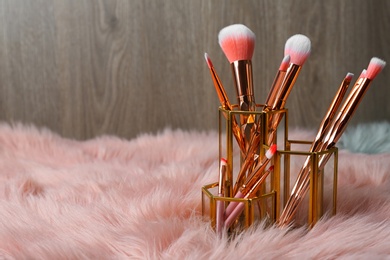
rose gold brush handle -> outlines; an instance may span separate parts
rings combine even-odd
[[[241,165],[240,170],[237,176],[233,191],[233,195],[237,193],[238,189],[243,183],[247,174],[248,170],[248,169],[252,168],[254,164],[257,159],[257,151],[260,144],[261,137],[260,139],[260,137],[261,133],[256,130],[255,130],[251,137],[250,143],[246,156],[245,156]],[[255,129],[259,129],[261,128],[257,128]]]
[[[240,188],[240,192],[244,194],[246,194],[251,187],[253,186],[254,182],[256,182],[263,173],[267,164],[268,164],[276,152],[277,150],[277,146],[276,144],[272,144],[265,154],[264,158],[262,158],[261,162],[255,167],[253,171],[246,179],[244,183]]]
[[[231,210],[230,214],[226,214],[226,218],[224,223],[225,227],[225,228],[229,228],[239,216],[242,212],[244,209],[244,203],[240,202],[237,202]],[[247,199],[255,197],[257,192],[261,186],[261,185],[265,180],[269,174],[273,171],[273,166],[270,166],[263,174],[254,184],[248,192],[243,198]],[[231,203],[229,206],[234,204]],[[238,198],[242,198],[242,195],[241,197]]]
[[[350,118],[352,117],[366,92],[370,86],[371,80],[366,78],[359,78],[353,89],[345,102],[343,107],[340,111],[339,116],[335,120],[332,126],[329,130],[322,145],[317,148],[318,151],[329,149],[335,145],[345,130]],[[302,170],[300,174],[302,178],[287,202],[286,206],[281,215],[278,224],[282,226],[290,223],[297,209],[308,189],[309,183],[309,168],[307,164]],[[330,157],[330,155],[321,157],[319,169],[323,168]]]
[[[227,95],[222,83],[216,71],[210,58],[206,52],[205,54],[205,59],[209,69],[218,98],[223,109],[230,111],[232,110],[232,106],[230,102],[229,103],[228,95]],[[240,127],[239,127],[235,117],[233,115],[232,120],[232,131],[234,135],[238,145],[242,153],[245,154],[245,145],[244,141],[245,141],[241,133]],[[227,118],[227,114],[223,113],[225,118]]]
[[[339,107],[341,104],[349,86],[353,75],[352,73],[348,73],[342,82],[336,94],[321,123],[315,139],[314,143],[319,142],[319,140],[323,140],[325,134],[327,129],[331,126],[331,123],[335,116]]]
[[[290,64],[289,68],[288,68],[283,81],[280,86],[279,91],[278,91],[274,100],[270,100],[267,105],[264,109],[264,111],[271,111],[281,109],[283,109],[290,93],[297,79],[299,74],[302,67],[298,65],[294,64]],[[268,120],[268,130],[266,144],[274,143],[275,138],[277,129],[283,117],[284,116],[278,113],[274,115],[270,114]]]
[[[326,141],[324,140],[326,136],[327,130],[332,127],[331,123],[336,115],[338,109],[341,104],[344,97],[351,81],[353,75],[352,73],[348,73],[342,82],[332,101],[332,102],[325,115],[321,123],[315,139],[311,146],[309,151],[312,152],[320,151],[326,148]],[[309,173],[306,171],[302,171],[298,176],[295,184],[292,190],[292,194],[295,194],[297,187],[301,185],[302,181],[308,178]],[[305,162],[303,168],[308,167],[310,162],[310,157],[308,157]],[[345,106],[339,111],[345,111]],[[356,92],[355,87],[354,90],[351,92],[352,94]],[[359,84],[359,79],[355,85]],[[347,104],[348,102],[344,103]]]
[[[255,184],[261,177],[267,165],[270,161],[276,152],[277,148],[277,147],[274,143],[267,151],[265,156],[259,164],[249,176],[248,176],[243,184],[239,186],[239,190],[235,194],[235,198],[241,198],[248,194],[248,193]],[[237,205],[239,203],[235,202],[231,202],[226,209],[225,214],[225,216],[228,216],[234,209]]]
[[[286,74],[290,61],[290,55],[286,55],[283,59],[281,63],[278,71],[271,86],[270,91],[267,97],[265,102],[265,106],[268,107],[275,102],[276,99],[280,88],[282,84]]]
[[[239,110],[244,111],[256,111],[256,105],[254,95],[253,84],[252,65],[251,60],[238,60],[231,63],[232,72],[238,99]],[[247,115],[245,114],[240,114],[240,119],[241,133],[244,137],[245,143],[249,142],[252,133],[255,121],[255,116],[252,114]],[[246,144],[246,151],[248,147]]]
[[[266,112],[279,109],[283,109],[287,98],[296,80],[302,67],[295,64],[290,64],[286,71],[282,70],[279,70],[275,78],[269,94],[266,101],[266,107],[262,110]],[[256,162],[253,158],[259,146],[261,139],[262,135],[258,132],[261,128],[260,121],[258,121],[255,128],[256,132],[252,134],[247,147],[247,156],[244,161],[243,166],[240,170],[236,183],[234,187],[234,195],[243,181],[243,180],[248,169],[252,168]],[[269,137],[266,143],[268,145],[274,142],[277,128],[283,116],[280,113],[275,115],[270,115],[268,119],[269,124],[268,128],[269,132],[267,136]],[[289,55],[288,58],[287,63],[289,60]]]

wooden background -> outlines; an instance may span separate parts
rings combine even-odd
[[[342,79],[347,72],[353,72],[357,77],[374,55],[390,62],[390,0],[330,0],[324,1],[302,0],[263,0],[239,1],[177,0],[0,0],[0,120],[4,122],[21,122],[49,128],[64,136],[79,139],[86,139],[105,134],[111,134],[126,138],[133,138],[141,133],[153,133],[167,127],[187,129],[216,129],[218,102],[204,58],[204,52],[208,52],[232,100],[234,100],[234,91],[229,65],[217,42],[217,36],[220,29],[234,23],[243,23],[255,32],[257,40],[253,59],[256,100],[260,103],[264,101],[282,57],[285,40],[297,33],[306,34],[312,41],[312,54],[304,66],[287,104],[290,114],[290,126],[317,128],[320,121]],[[352,123],[390,120],[390,65],[377,78],[361,104]]]

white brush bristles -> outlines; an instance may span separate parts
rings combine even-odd
[[[240,24],[234,24],[224,28],[219,32],[218,37],[219,44],[226,56],[230,63],[239,60],[251,60],[253,55],[255,43],[255,35],[249,28],[244,25]]]
[[[306,36],[301,34],[297,34],[292,36],[286,41],[285,48],[285,55],[290,55],[290,63],[296,64],[297,65],[302,66],[310,54],[311,50],[311,43],[310,39]]]
[[[268,159],[271,159],[277,150],[277,146],[278,145],[275,144],[271,145],[271,147],[267,150],[266,154],[265,154]]]
[[[386,63],[386,62],[376,57],[373,57],[370,61],[367,70],[365,74],[365,77],[371,80],[373,80],[382,70],[385,67]]]

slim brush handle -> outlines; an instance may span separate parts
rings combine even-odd
[[[216,206],[216,232],[220,234],[222,231],[224,224],[224,201],[218,200],[217,199]],[[218,196],[223,197],[223,194],[218,194]]]

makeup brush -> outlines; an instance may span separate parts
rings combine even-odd
[[[277,144],[272,144],[265,154],[265,156],[259,164],[247,178],[244,183],[238,189],[237,193],[235,194],[235,198],[243,198],[249,191],[254,185],[256,182],[262,175],[265,169],[265,168],[272,158],[276,152],[277,150]],[[227,217],[237,205],[239,203],[237,202],[231,202],[228,206],[225,211],[225,217]],[[236,184],[236,188],[238,186],[237,182]]]
[[[334,129],[331,134],[327,141],[327,147],[328,149],[334,146],[335,144],[340,138],[346,127],[348,122],[355,112],[366,92],[369,88],[372,82],[381,71],[382,71],[386,64],[386,62],[374,56],[370,61],[370,62],[366,70],[362,76],[362,80],[358,80],[354,86],[343,107],[339,114],[339,115],[334,124]]]
[[[301,34],[297,34],[292,36],[286,41],[284,50],[285,56],[290,55],[290,64],[287,70],[284,78],[281,84],[274,100],[274,102],[267,104],[266,111],[273,110],[283,109],[290,93],[298,77],[302,67],[310,55],[311,51],[311,43],[310,39],[306,36]],[[276,130],[282,118],[282,114],[277,114],[269,118],[268,135],[266,142],[266,144],[273,143],[276,135]]]
[[[240,24],[234,24],[224,28],[219,32],[218,37],[219,44],[224,53],[231,65],[232,72],[240,111],[256,111],[256,106],[253,85],[252,64],[251,60],[254,52],[255,42],[255,35],[247,26]],[[255,120],[253,115],[240,114],[240,121],[241,129],[246,141],[249,140],[251,129]]]
[[[322,148],[316,150],[320,151],[332,148],[340,138],[352,116],[354,114],[364,95],[368,89],[372,81],[382,70],[386,64],[383,60],[373,57],[370,61],[369,65],[366,71],[363,71],[344,103],[336,119],[332,123],[331,127],[329,129]],[[296,188],[292,193],[279,219],[279,226],[284,226],[290,223],[298,207],[309,188],[309,179],[308,175]],[[320,157],[319,168],[321,171],[330,157],[330,154]]]
[[[285,77],[278,93],[276,104],[274,103],[271,107],[275,109],[280,109],[284,108],[285,103],[296,81],[302,67],[311,53],[311,43],[310,39],[306,36],[301,34],[297,34],[292,36],[286,41],[285,46],[285,56],[288,55],[290,56],[290,64],[287,70]]]
[[[255,163],[255,156],[258,150],[259,145],[261,140],[261,133],[258,131],[254,131],[251,136],[250,139],[247,152],[240,169],[234,189],[234,195],[237,191],[238,187],[243,181],[243,179],[246,175],[247,170]],[[290,56],[286,55],[283,59],[279,67],[279,69],[276,75],[265,103],[265,107],[262,109],[265,111],[269,108],[269,104],[275,103],[280,86],[285,76],[288,67],[290,62]],[[258,121],[255,129],[261,129],[259,124],[262,122]]]
[[[232,107],[225,90],[219,77],[216,71],[210,58],[206,52],[204,56],[210,72],[218,98],[223,109],[231,111]],[[241,133],[240,127],[238,125],[235,117],[233,115],[231,125],[232,123],[232,131],[234,135],[238,145],[243,154],[244,152],[245,154],[245,145],[243,137]],[[224,112],[223,114],[226,118],[227,116]]]
[[[268,175],[273,171],[274,166],[272,164],[263,174],[254,184],[253,186],[243,198],[246,199],[252,198],[256,196],[257,191],[260,189],[261,185],[265,180]],[[224,225],[225,228],[229,228],[242,212],[244,209],[244,203],[240,202],[239,202],[229,215],[227,217],[225,220]]]
[[[271,86],[270,91],[265,102],[265,108],[270,107],[270,104],[274,104],[281,85],[284,79],[285,75],[290,63],[290,55],[285,55],[281,63],[278,71]]]
[[[221,232],[224,224],[224,217],[225,205],[224,207],[225,202],[220,200],[217,200],[216,205],[216,232],[219,233]],[[221,157],[220,164],[219,180],[218,191],[218,196],[223,198],[224,194],[225,178],[226,178],[225,174],[226,174],[227,163],[226,159],[222,158]]]
[[[286,41],[284,50],[285,54],[280,66],[277,74],[266,101],[266,105],[263,109],[264,112],[274,110],[283,109],[287,99],[293,87],[303,65],[305,63],[311,52],[311,42],[309,38],[301,34],[297,34],[292,36]],[[277,132],[277,128],[282,118],[282,114],[276,114],[268,116],[268,127],[267,140],[263,143],[268,144],[274,143]],[[261,134],[255,134],[257,133],[251,135],[247,150],[248,150],[247,155],[253,154],[257,148],[260,142]],[[251,164],[252,166],[255,162],[252,157],[247,156],[245,159],[243,164],[246,168],[241,170],[246,171]],[[245,176],[242,172],[236,182],[240,183]],[[260,125],[255,125],[255,129],[261,129]],[[256,123],[260,124],[261,122]]]
[[[331,124],[336,114],[338,109],[341,104],[349,86],[354,75],[353,73],[348,72],[341,84],[333,99],[331,104],[326,113],[321,123],[312,147],[311,150],[312,151],[316,150],[316,146],[320,145],[318,143],[322,141],[326,132],[326,131]]]
[[[311,146],[309,151],[312,152],[321,151],[324,147],[325,144],[324,141],[325,136],[334,118],[352,79],[353,75],[352,73],[347,73],[335,95],[333,100],[324,117],[321,123],[314,141]],[[303,166],[298,174],[297,179],[292,189],[291,194],[298,194],[295,196],[299,196],[298,192],[302,184],[308,180],[310,172],[310,167],[311,159],[309,155],[305,161]],[[288,209],[282,212],[280,219],[284,219],[288,213]],[[290,198],[286,204],[286,208],[289,208],[292,200]]]

